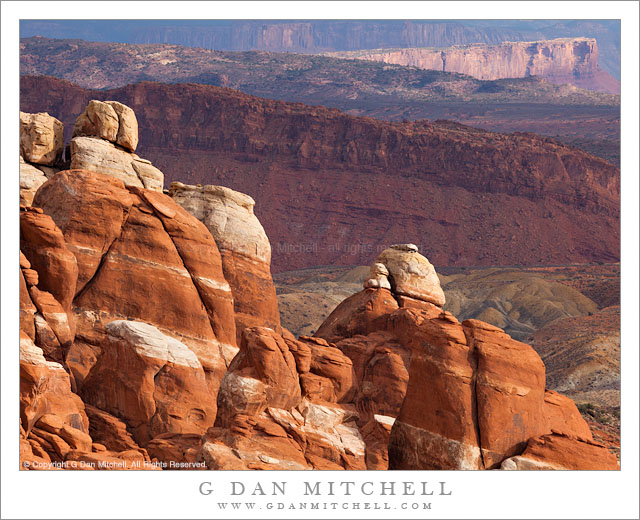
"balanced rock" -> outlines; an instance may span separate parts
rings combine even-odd
[[[76,119],[73,136],[93,136],[113,142],[116,142],[119,128],[119,120],[118,115],[111,105],[97,100],[91,100],[83,113]]]
[[[132,152],[135,152],[138,144],[138,123],[134,111],[129,107],[117,101],[105,101],[104,103],[112,107],[118,118],[118,129],[115,141],[115,143],[123,147]]]
[[[73,136],[91,136],[106,140],[119,145],[134,153],[138,143],[138,124],[134,111],[129,107],[116,101],[105,101],[91,100],[85,110],[76,120]]]
[[[71,169],[82,169],[113,176],[123,181],[125,185],[144,188],[162,192],[164,180],[164,174],[152,165],[150,161],[138,157],[134,152],[138,143],[138,124],[134,111],[129,107],[116,101],[103,102],[92,99],[83,113],[77,118],[72,139],[70,143]]]
[[[397,294],[406,296],[431,303],[442,308],[445,302],[445,297],[440,285],[438,277],[432,264],[423,256],[419,254],[417,246],[410,244],[400,244],[392,246],[381,253],[375,263],[381,263],[387,268],[392,291]]]
[[[205,224],[211,233],[221,253],[224,275],[232,289],[238,334],[239,338],[243,329],[250,326],[263,326],[279,330],[280,322],[275,289],[270,272],[271,246],[264,230],[253,210],[255,203],[251,197],[222,186],[195,186],[174,182],[170,185],[169,194],[177,203]]]
[[[63,129],[63,125],[60,121],[46,113],[37,113],[35,114],[20,112],[20,155],[28,162],[45,165],[53,165],[61,159],[64,147]]]

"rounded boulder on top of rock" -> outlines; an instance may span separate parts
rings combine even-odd
[[[116,101],[105,101],[91,100],[83,113],[76,120],[73,137],[69,145],[71,169],[82,169],[113,176],[123,181],[126,186],[142,187],[157,191],[163,191],[164,174],[152,165],[150,161],[139,157],[134,153],[138,143],[138,123],[134,111],[129,107]]]
[[[105,101],[105,104],[111,106],[117,115],[119,124],[115,142],[119,145],[133,152],[136,150],[138,143],[138,123],[134,111],[129,107],[117,101]]]
[[[397,294],[411,297],[431,303],[441,307],[445,302],[445,297],[440,285],[435,269],[426,257],[418,253],[418,247],[412,244],[396,244],[385,250],[380,254],[376,261],[384,265],[388,269],[392,291]]]
[[[96,100],[91,100],[85,110],[76,120],[74,130],[73,137],[82,136],[95,136],[112,142],[116,142],[119,128],[119,120],[118,115],[115,110],[110,104]]]
[[[20,112],[20,154],[26,161],[44,165],[53,165],[62,157],[64,145],[63,132],[63,124],[57,119],[51,116],[47,113],[38,113],[34,114],[30,113]]]

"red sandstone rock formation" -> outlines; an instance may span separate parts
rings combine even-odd
[[[312,338],[303,338],[299,341],[283,337],[266,328],[246,328],[243,334],[240,351],[230,366],[222,382],[218,399],[218,414],[215,427],[207,431],[200,454],[210,469],[365,469],[365,447],[356,422],[358,416],[353,406],[339,403],[347,399],[352,386],[352,363],[340,350],[324,341]]]
[[[482,80],[492,80],[504,78],[519,78],[533,76],[540,76],[556,84],[568,83],[579,87],[616,94],[620,94],[620,82],[598,66],[598,48],[595,38],[560,38],[559,39],[530,42],[504,42],[498,45],[475,44],[442,48],[412,48],[393,50],[381,50],[334,53],[330,55],[341,57],[353,57],[359,59],[416,67],[424,69],[466,74]]]
[[[168,85],[144,83],[105,92],[83,90],[62,81],[24,78],[23,109],[46,110],[71,124],[90,99],[116,99],[134,108],[140,124],[140,149],[165,172],[166,181],[225,185],[257,200],[256,213],[273,245],[273,270],[283,270],[319,265],[362,265],[385,246],[398,240],[419,243],[435,265],[502,265],[616,261],[619,257],[619,170],[603,161],[578,150],[532,134],[496,134],[446,122],[391,123],[346,115],[336,110],[261,99],[227,89],[201,85]],[[45,88],[50,94],[45,102],[40,94]]]
[[[128,185],[110,175],[71,169],[54,176],[39,189],[32,206],[21,210],[21,323],[25,363],[56,371],[31,379],[25,371],[23,396],[24,456],[48,460],[46,454],[55,448],[58,462],[88,470],[101,463],[123,469],[154,460],[195,461],[200,445],[200,435],[215,422],[218,386],[236,350],[233,300],[216,243],[206,227],[166,195]],[[93,443],[84,414],[85,445],[65,444],[59,434],[64,416],[45,448],[36,441],[44,436],[34,426],[42,415],[66,413],[74,402],[83,415],[85,401],[91,410]],[[250,233],[260,223],[226,215],[227,226],[218,238],[223,245],[241,243],[241,237],[250,237],[245,246],[259,254],[259,246],[271,250],[262,230],[262,243]],[[253,318],[258,324],[280,325],[269,320],[278,308],[267,262],[265,278],[273,292],[272,314],[258,311]],[[88,131],[108,130],[106,123],[97,120]],[[51,383],[57,395],[46,394],[47,383],[60,379],[62,383]],[[250,316],[252,310],[248,296],[242,304]],[[239,295],[245,295],[247,287],[239,287]],[[63,404],[52,407],[57,397]]]
[[[354,401],[361,415],[359,423],[367,449],[367,463],[372,467],[387,467],[397,469],[497,469],[523,469],[532,457],[544,461],[545,453],[549,454],[548,469],[555,467],[583,467],[584,463],[578,460],[581,452],[597,454],[594,464],[603,469],[616,469],[604,446],[594,447],[590,430],[571,400],[554,392],[545,391],[545,368],[540,358],[531,347],[512,339],[499,328],[477,320],[468,320],[460,324],[454,316],[423,300],[406,298],[384,288],[369,288],[341,302],[315,335],[329,338],[352,359],[354,367]],[[540,451],[537,438],[553,433],[571,438],[565,459],[547,449]],[[380,307],[374,303],[391,299],[396,306]],[[383,427],[385,423],[393,426],[386,435]],[[383,285],[384,279],[378,275],[377,281]]]
[[[132,451],[132,446],[109,442],[109,447],[93,440],[89,421],[82,399],[75,393],[76,385],[73,377],[66,371],[68,353],[74,339],[74,317],[70,309],[78,273],[75,257],[67,248],[59,228],[38,208],[25,208],[21,213],[21,246],[31,258],[20,253],[21,280],[20,297],[20,453],[21,469],[95,469],[100,466],[134,470],[134,461],[142,462],[149,459],[144,450]],[[122,430],[110,438],[123,438]],[[98,435],[101,441],[105,435]]]
[[[61,232],[50,217],[37,208],[22,207],[20,215],[21,233],[20,272],[20,311],[21,329],[43,352],[47,360],[64,364],[66,355],[72,344],[75,333],[75,324],[72,313],[71,304],[78,275],[78,270],[75,258],[67,248]]]
[[[214,423],[217,390],[227,365],[236,351],[232,296],[222,272],[221,259],[214,241],[205,226],[165,195],[132,187],[127,191],[121,181],[98,174],[74,170],[59,173],[39,190],[34,203],[58,222],[69,248],[76,256],[80,274],[73,305],[78,334],[70,353],[69,364],[78,381],[80,393],[86,401],[125,420],[136,441],[144,446],[155,436],[164,433],[201,433]],[[137,368],[122,373],[122,366]]]
[[[20,432],[21,460],[24,468],[145,469],[151,461],[204,462],[211,469],[538,469],[617,469],[616,458],[595,442],[572,401],[545,389],[544,364],[530,346],[514,341],[500,329],[476,320],[462,322],[441,308],[445,300],[433,267],[411,243],[393,246],[378,257],[363,291],[340,304],[314,336],[295,339],[285,329],[244,326],[239,352],[235,345],[236,315],[219,248],[206,226],[165,194],[125,184],[110,176],[78,170],[59,172],[38,189],[32,207],[21,210],[21,344]],[[245,246],[259,250],[263,235],[249,229],[216,230],[217,240],[238,255],[236,236],[251,237]],[[252,315],[248,297],[239,308],[254,320],[268,319],[263,307]]]

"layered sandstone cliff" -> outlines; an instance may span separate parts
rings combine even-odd
[[[389,244],[399,241],[420,244],[437,265],[502,265],[616,261],[619,257],[619,170],[605,161],[552,140],[531,134],[498,134],[443,121],[394,123],[350,116],[339,111],[256,98],[233,90],[201,85],[168,85],[144,83],[106,92],[85,90],[57,81],[26,77],[22,103],[31,110],[49,110],[71,125],[84,108],[77,100],[116,99],[132,107],[141,123],[139,149],[165,172],[166,180],[226,186],[262,202],[254,209],[273,245],[273,267],[276,271],[320,265],[362,265]],[[44,87],[50,94],[44,100],[40,93]]]
[[[380,61],[385,63],[417,67],[423,69],[466,74],[482,80],[492,80],[504,78],[520,78],[532,76],[540,76],[553,83],[560,84],[568,83],[582,88],[616,94],[620,94],[620,82],[599,67],[597,41],[592,38],[560,38],[560,39],[526,42],[503,42],[497,45],[478,44],[462,45],[444,48],[412,48],[344,53],[333,53],[332,56],[349,57],[371,61]]]

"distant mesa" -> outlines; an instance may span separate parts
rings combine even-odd
[[[364,51],[334,52],[326,55],[416,67],[424,69],[467,74],[481,80],[494,80],[504,78],[519,78],[538,76],[556,84],[571,84],[577,87],[615,94],[620,94],[620,82],[598,66],[598,48],[596,40],[592,38],[557,38],[559,39],[524,42],[503,42],[496,45],[478,44],[458,45],[442,48],[421,48],[381,49]]]

